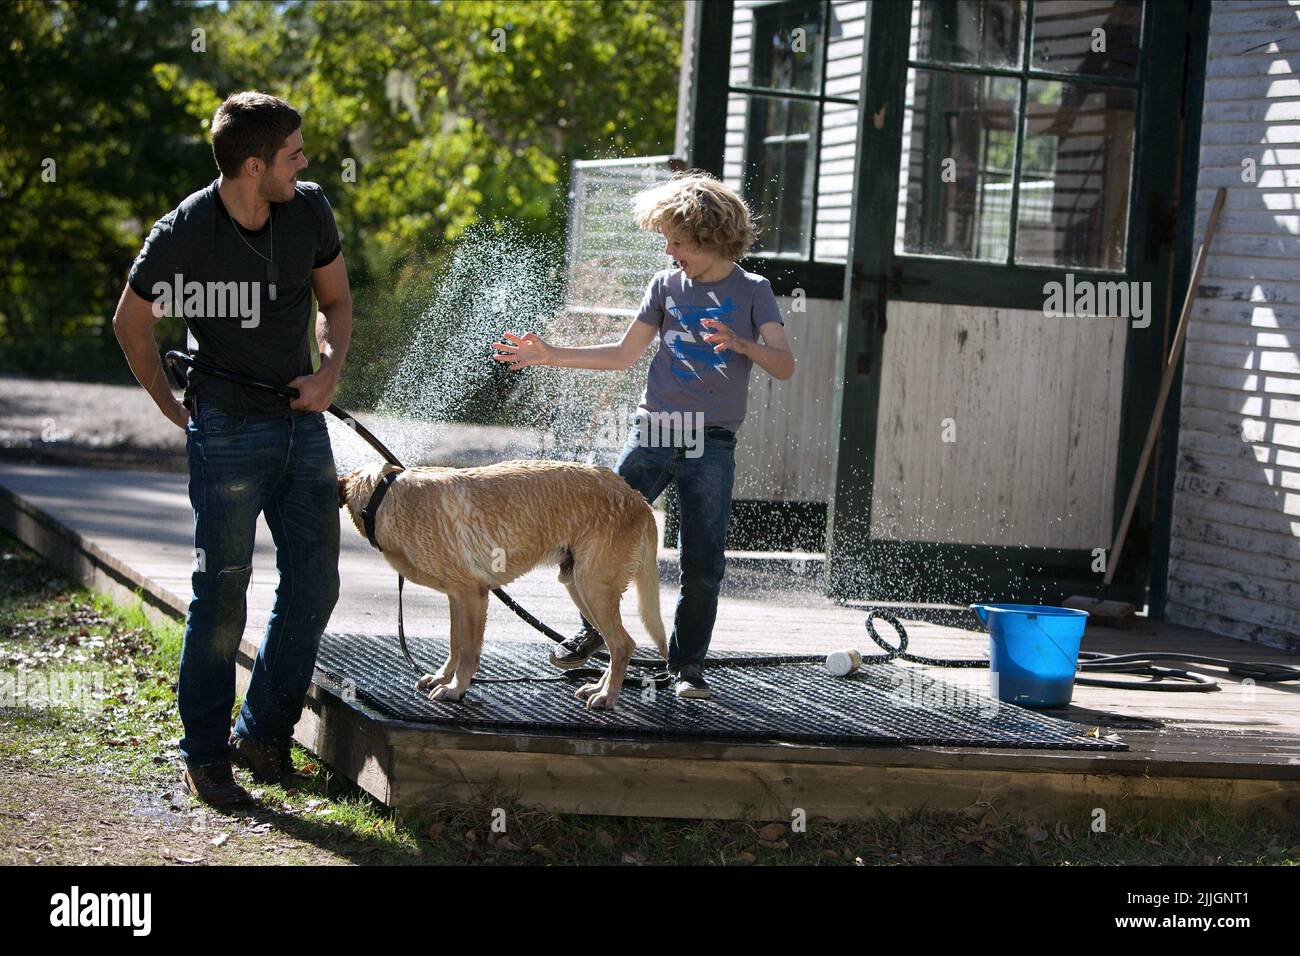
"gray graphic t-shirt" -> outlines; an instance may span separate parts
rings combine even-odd
[[[759,329],[768,322],[784,323],[768,279],[748,272],[736,265],[729,277],[715,282],[693,282],[678,268],[661,271],[652,278],[635,318],[660,328],[660,344],[649,370],[647,384],[637,413],[702,413],[705,425],[736,430],[745,418],[751,360],[731,350],[716,352],[702,336],[717,330],[701,324],[702,319],[718,319],[741,338],[757,342]]]

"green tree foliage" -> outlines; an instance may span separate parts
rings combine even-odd
[[[574,159],[670,152],[674,133],[683,4],[673,0],[583,0],[579,2],[238,2],[227,5],[91,0],[76,3],[22,0],[0,6],[7,69],[0,95],[0,340],[4,366],[31,371],[129,375],[106,326],[130,263],[153,221],[216,176],[206,132],[213,112],[225,94],[255,88],[286,98],[303,113],[310,177],[322,183],[338,218],[356,294],[358,336],[400,347],[401,331],[379,325],[410,319],[413,303],[390,307],[415,295],[452,242],[475,222],[501,220],[526,233],[552,240],[563,235],[569,163]],[[68,343],[84,346],[88,335],[100,342],[75,368],[65,360]],[[57,180],[42,182],[42,160],[55,159]]]

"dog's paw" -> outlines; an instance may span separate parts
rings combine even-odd
[[[427,699],[435,701],[439,700],[448,701],[460,701],[464,695],[464,690],[455,689],[449,685],[445,684],[435,687],[429,694]]]
[[[611,710],[615,709],[617,699],[617,695],[607,691],[591,696],[587,701],[587,709],[607,709]]]
[[[602,683],[592,683],[581,686],[574,694],[579,699],[586,700],[599,693],[603,688]]]
[[[416,690],[427,690],[450,682],[453,675],[449,674],[438,673],[426,674],[417,680],[416,685]]]

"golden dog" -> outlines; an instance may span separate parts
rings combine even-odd
[[[642,496],[610,469],[585,464],[526,459],[467,469],[420,467],[403,470],[385,495],[375,521],[375,537],[390,565],[406,579],[447,594],[451,611],[450,657],[436,673],[423,676],[415,685],[435,700],[461,700],[479,667],[489,593],[543,563],[560,565],[559,578],[582,613],[605,638],[611,663],[599,682],[582,686],[576,693],[591,708],[614,707],[635,644],[620,620],[620,600],[630,580],[635,581],[640,616],[661,655],[667,657],[666,637],[660,617],[656,524],[651,509]],[[365,534],[361,514],[381,476],[398,468],[379,462],[338,478],[339,507],[346,507],[359,532]]]

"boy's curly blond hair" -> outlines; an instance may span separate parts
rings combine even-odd
[[[672,179],[637,194],[634,201],[634,214],[638,227],[651,231],[660,231],[670,239],[700,246],[735,261],[744,257],[757,238],[757,230],[750,211],[741,197],[706,170],[692,169],[675,174]]]

